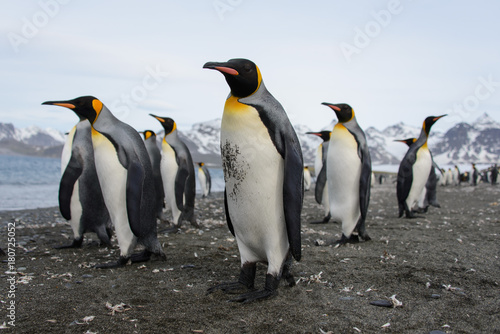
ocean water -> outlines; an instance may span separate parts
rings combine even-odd
[[[58,201],[57,197],[60,177],[60,159],[19,156],[14,156],[0,155],[0,210],[13,210],[49,207],[58,206]]]
[[[58,192],[61,173],[60,170],[60,159],[54,158],[44,158],[24,156],[14,156],[0,155],[0,211],[41,208],[58,206]],[[212,177],[212,192],[218,192],[223,191],[224,185],[222,169],[218,168],[208,168]],[[197,194],[201,193],[200,187],[197,179]],[[195,173],[199,169],[195,165]]]

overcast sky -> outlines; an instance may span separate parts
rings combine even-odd
[[[362,127],[374,126],[380,130],[397,122],[420,127],[426,116],[449,114],[434,126],[442,131],[461,121],[472,122],[485,112],[500,122],[500,19],[500,1],[432,1],[428,0],[374,1],[274,1],[252,0],[144,1],[100,1],[62,0],[14,1],[0,0],[0,59],[0,122],[12,123],[17,127],[37,126],[54,128],[66,132],[76,123],[77,117],[67,109],[40,105],[43,101],[69,99],[84,95],[95,95],[118,117],[139,130],[161,128],[149,113],[172,117],[181,129],[189,129],[192,124],[221,117],[229,89],[221,73],[201,68],[206,61],[224,61],[234,58],[247,58],[258,64],[267,88],[283,105],[293,124],[304,124],[315,130],[323,129],[335,118],[333,112],[320,102],[347,103],[352,106]]]

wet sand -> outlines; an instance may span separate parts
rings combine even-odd
[[[343,333],[429,333],[436,330],[445,333],[500,333],[500,186],[486,185],[438,188],[438,199],[442,208],[432,208],[419,219],[398,219],[395,186],[391,183],[373,187],[367,226],[372,241],[337,248],[316,245],[340,238],[339,224],[311,225],[310,221],[322,219],[321,209],[314,201],[312,190],[306,193],[303,212],[302,237],[303,259],[292,267],[297,285],[289,288],[283,281],[275,298],[245,305],[227,301],[232,297],[221,292],[206,295],[206,289],[221,282],[235,280],[239,273],[239,256],[237,246],[225,223],[222,194],[214,194],[205,199],[197,198],[197,214],[201,229],[184,226],[178,234],[159,234],[167,257],[166,261],[154,260],[110,270],[93,269],[91,265],[117,259],[119,254],[115,239],[113,249],[99,246],[95,234],[87,234],[82,248],[57,250],[53,246],[71,242],[71,228],[61,217],[57,208],[0,212],[1,239],[0,246],[7,251],[7,223],[15,222],[17,243],[15,263],[17,273],[9,274],[5,255],[0,277],[0,323],[9,322],[7,306],[15,299],[15,330],[3,329],[5,333]],[[403,305],[396,307],[373,306],[370,302],[382,300],[388,302],[393,295]],[[256,286],[263,287],[266,267],[260,264],[257,271]],[[14,276],[17,282],[15,298],[8,298],[9,276]]]

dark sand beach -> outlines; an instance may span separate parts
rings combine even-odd
[[[116,245],[111,249],[99,246],[95,234],[87,234],[82,248],[57,250],[52,246],[70,242],[71,228],[61,217],[57,208],[0,212],[1,235],[0,248],[7,249],[7,226],[9,222],[16,224],[15,273],[8,273],[7,255],[2,257],[0,276],[0,323],[12,321],[7,317],[9,304],[15,299],[15,329],[1,329],[5,333],[212,333],[428,333],[500,333],[500,186],[481,184],[477,186],[439,187],[438,194],[441,209],[431,207],[428,213],[417,219],[398,219],[394,183],[373,186],[367,229],[373,241],[337,248],[316,245],[339,238],[340,228],[339,224],[311,225],[310,221],[322,218],[321,209],[314,201],[312,190],[306,193],[303,212],[302,235],[302,262],[294,262],[293,271],[297,285],[290,288],[282,281],[278,297],[244,305],[228,301],[232,296],[218,292],[206,296],[206,289],[224,281],[236,280],[240,266],[237,246],[225,223],[222,194],[214,194],[205,199],[197,198],[197,214],[201,229],[195,229],[186,224],[178,234],[159,234],[167,257],[166,261],[154,260],[111,270],[93,269],[93,264],[115,260],[119,254]],[[389,299],[393,295],[403,305],[396,307],[373,306],[370,302]],[[256,286],[263,287],[266,266],[258,266]],[[14,298],[8,298],[10,276],[15,276],[17,284]]]

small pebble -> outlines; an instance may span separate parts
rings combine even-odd
[[[438,294],[433,294],[432,293],[431,298],[436,299],[438,299],[442,296]]]
[[[383,307],[393,307],[393,305],[392,301],[384,300],[378,300],[370,302],[371,305]]]
[[[94,276],[89,274],[88,274],[84,274],[83,273],[82,278],[91,278]]]

